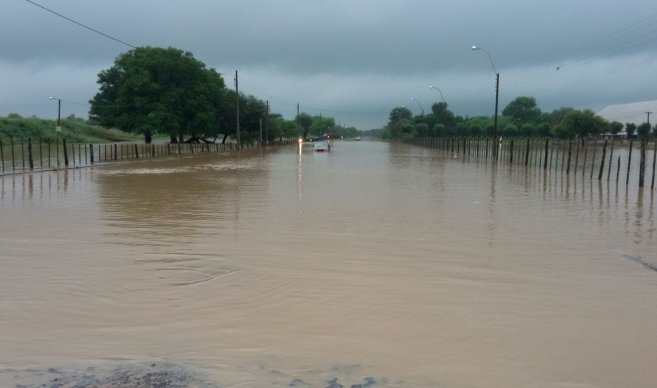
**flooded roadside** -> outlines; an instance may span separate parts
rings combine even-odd
[[[0,382],[17,382],[16,371],[38,370],[49,383],[59,371],[74,370],[81,378],[89,367],[98,368],[97,384],[127,363],[142,365],[131,376],[142,379],[149,373],[174,382],[186,368],[199,371],[198,386],[421,386],[647,386],[657,379],[650,362],[657,358],[657,335],[651,334],[657,311],[657,275],[643,264],[657,264],[653,199],[643,198],[556,176],[542,176],[520,168],[508,170],[464,162],[437,151],[377,142],[344,143],[323,154],[297,153],[293,148],[238,158],[199,156],[2,179],[0,238],[0,306]],[[179,372],[170,375],[147,366],[170,364]]]

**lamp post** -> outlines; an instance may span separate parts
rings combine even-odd
[[[48,98],[51,100],[57,100],[58,102],[58,112],[56,128],[56,142],[55,146],[56,152],[57,166],[59,167],[60,163],[59,156],[59,134],[61,130],[61,99],[51,96]],[[68,163],[66,160],[66,165],[68,165]]]
[[[472,46],[472,51],[481,51],[485,52],[488,56],[493,70],[496,76],[495,99],[495,106],[494,127],[494,131],[493,135],[494,141],[493,156],[496,161],[498,157],[497,135],[498,129],[498,113],[499,91],[499,78],[500,74],[496,70],[493,60],[490,54],[486,49],[476,46]]]
[[[61,122],[61,99],[51,96],[48,98],[51,100],[57,100],[58,102],[58,113],[57,120],[56,131],[59,132],[61,131],[60,120]]]
[[[410,100],[416,102],[419,106],[421,110],[421,115],[424,116],[424,110],[422,105],[420,101],[413,97],[411,97]]]
[[[429,88],[435,90],[437,90],[440,94],[442,102],[444,103],[445,101],[443,94],[440,88],[437,87],[433,85],[429,85]]]

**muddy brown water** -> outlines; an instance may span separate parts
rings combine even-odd
[[[240,387],[278,386],[529,387],[653,387],[657,381],[657,238],[655,194],[554,172],[469,162],[441,151],[380,142],[336,142],[330,153],[297,152],[295,147],[230,154],[206,154],[61,171],[0,177],[0,385],[47,383],[58,370],[108,370],[119,365],[158,362],[190,366],[218,385]]]

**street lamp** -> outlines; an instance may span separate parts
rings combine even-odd
[[[476,46],[472,46],[472,51],[481,51],[485,52],[488,56],[493,70],[496,76],[495,101],[494,131],[493,135],[494,141],[494,147],[493,156],[496,161],[498,156],[497,143],[498,121],[498,113],[499,91],[499,73],[496,69],[492,58],[490,54],[486,49]]]
[[[433,85],[429,85],[429,88],[432,89],[437,90],[440,94],[442,101],[443,102],[445,102],[445,100],[442,92],[441,89]]]
[[[420,101],[413,97],[412,97],[409,99],[417,103],[419,106],[421,110],[421,115],[424,116],[424,110],[422,105]]]
[[[60,122],[61,118],[61,99],[51,96],[48,98],[51,100],[57,100],[58,102],[58,113],[56,129],[57,132],[60,132],[61,130]]]

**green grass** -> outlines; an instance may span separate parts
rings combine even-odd
[[[6,117],[0,117],[0,140],[4,143],[8,143],[12,137],[15,141],[31,138],[34,141],[47,141],[56,139],[58,135],[55,129],[56,125],[56,121],[36,118],[26,118],[15,115],[11,115]],[[108,129],[92,125],[81,119],[65,119],[61,121],[61,131],[59,134],[59,138],[66,138],[69,143],[107,143],[123,141],[136,141],[143,140],[143,136],[130,134],[116,129]]]

